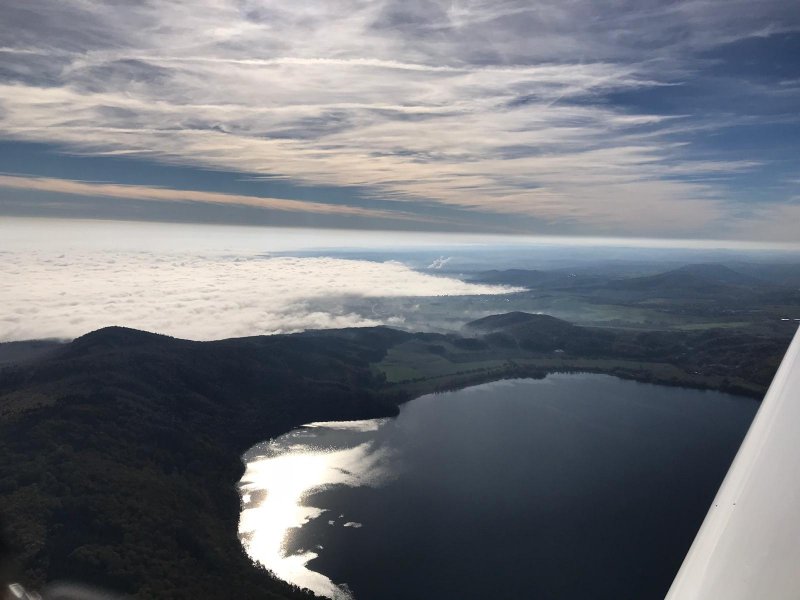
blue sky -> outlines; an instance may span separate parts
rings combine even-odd
[[[45,216],[315,227],[496,232],[528,234],[800,241],[800,12],[795,1],[698,0],[675,2],[567,2],[343,0],[287,3],[258,0],[130,1],[13,0],[5,3],[0,31],[0,215]]]

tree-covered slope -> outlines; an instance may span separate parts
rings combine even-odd
[[[0,379],[0,505],[8,539],[18,556],[21,579],[34,584],[65,578],[96,584],[144,598],[290,598],[304,595],[251,566],[236,537],[239,500],[234,486],[242,470],[239,455],[251,445],[311,420],[363,418],[394,413],[396,407],[375,393],[377,382],[367,363],[380,358],[387,344],[404,334],[387,329],[261,337],[200,343],[120,328],[108,328],[81,337],[40,362],[5,371]]]

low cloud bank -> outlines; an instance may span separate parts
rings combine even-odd
[[[511,293],[513,288],[471,284],[459,280],[419,273],[398,262],[380,263],[324,257],[306,258],[282,257],[207,257],[128,252],[84,252],[65,254],[42,251],[0,253],[0,341],[48,338],[70,339],[104,326],[121,325],[197,340],[301,331],[305,329],[379,325],[385,322],[401,322],[346,311],[330,300],[349,297],[420,297]]]

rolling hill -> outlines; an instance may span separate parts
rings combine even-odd
[[[712,263],[710,264],[693,264],[651,276],[613,280],[605,284],[604,288],[610,290],[653,295],[664,297],[715,297],[725,293],[748,293],[764,291],[774,286],[764,281],[738,272],[724,265]]]
[[[31,585],[62,579],[83,581],[142,598],[302,598],[308,595],[270,577],[265,571],[253,568],[236,538],[239,501],[234,485],[242,473],[241,453],[251,445],[308,421],[393,415],[396,406],[374,392],[379,383],[367,364],[380,358],[387,345],[406,335],[386,328],[249,338],[199,343],[124,328],[108,328],[85,335],[39,361],[4,370],[0,376],[0,508],[8,540],[18,556],[18,576]]]

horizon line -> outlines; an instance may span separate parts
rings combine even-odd
[[[597,246],[627,248],[720,250],[746,250],[755,251],[800,252],[800,242],[769,242],[757,240],[745,240],[690,238],[674,238],[576,235],[557,235],[537,233],[518,233],[490,231],[466,231],[395,229],[324,226],[309,227],[239,223],[234,222],[222,223],[189,220],[183,221],[176,220],[105,218],[57,216],[17,215],[0,214],[0,220],[69,222],[87,225],[112,224],[126,225],[143,224],[161,226],[184,227],[234,228],[252,230],[307,231],[323,231],[336,233],[371,234],[384,234],[403,237],[414,236],[419,239],[445,236],[450,239],[450,245],[462,246],[477,245],[532,245],[578,247],[588,247]],[[414,245],[438,247],[447,246],[444,240],[438,239],[436,243]]]

